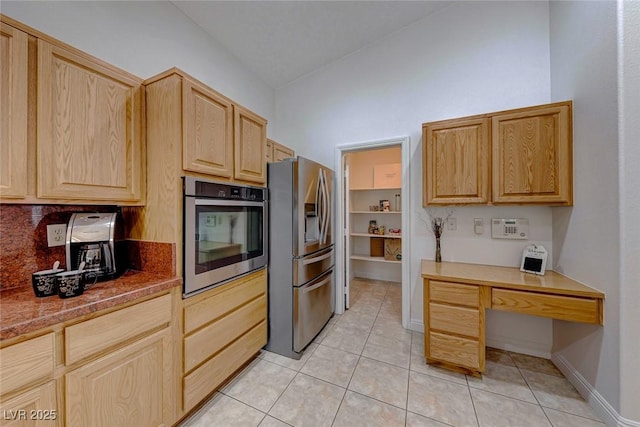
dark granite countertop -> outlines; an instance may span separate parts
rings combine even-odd
[[[183,280],[179,277],[171,277],[154,273],[129,270],[117,279],[98,283],[85,291],[83,295],[67,299],[61,299],[57,295],[43,298],[37,298],[31,286],[27,287],[13,288],[0,291],[0,341],[5,340],[63,322],[74,319],[87,314],[119,305],[181,285]]]

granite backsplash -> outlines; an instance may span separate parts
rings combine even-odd
[[[33,205],[1,204],[0,209],[0,290],[16,287],[31,286],[31,273],[50,268],[56,260],[60,261],[61,267],[66,267],[65,246],[47,247],[47,224],[67,224],[73,212],[113,212],[119,209],[115,206],[55,205]],[[153,272],[173,277],[176,273],[176,251],[175,244],[126,240],[126,247],[128,264],[125,268]],[[129,235],[125,229],[125,236]]]

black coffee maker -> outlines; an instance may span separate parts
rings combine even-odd
[[[117,258],[122,256],[123,233],[119,213],[72,213],[67,230],[66,243],[66,264],[67,270],[76,270],[81,262],[85,262],[84,271],[95,273],[98,281],[109,280],[117,277],[125,265]]]

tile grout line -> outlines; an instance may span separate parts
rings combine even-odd
[[[249,407],[264,413],[268,416],[270,411],[275,405],[289,387],[299,372],[289,368],[282,366],[278,364],[265,359],[261,359],[265,362],[272,364],[281,368],[287,369],[296,372],[296,373],[278,395],[274,401],[274,403],[270,405],[269,409],[265,413],[260,409],[253,406],[247,403],[242,401],[235,397],[227,394],[220,390],[218,392]],[[284,421],[272,416],[274,418],[280,421],[284,422]]]
[[[471,388],[467,383],[467,388],[474,412],[475,417],[477,426],[481,426],[480,425],[478,414],[471,390]]]
[[[317,348],[316,346],[313,351],[309,354],[309,358],[304,362],[300,368],[300,370],[295,371],[296,373],[292,378],[287,385],[275,400],[273,404],[272,404],[267,412],[267,416],[269,413],[284,394],[293,382],[297,376],[301,373],[300,371],[307,363]],[[271,416],[275,419],[276,419],[288,425],[292,425],[272,415],[269,416]],[[291,368],[288,368],[284,367],[284,368],[289,369]]]
[[[596,422],[603,423],[600,419],[597,419],[578,414],[565,410],[542,405],[533,391],[529,383],[524,375],[520,372],[522,376],[534,395],[534,397],[543,411],[543,412],[547,418],[551,422],[544,408],[564,413],[565,414]],[[540,375],[545,375],[550,377],[561,378],[566,380],[566,377],[561,377],[551,374],[518,367],[519,372],[523,370],[530,372]],[[585,401],[584,400],[581,396],[581,400]]]
[[[343,396],[337,411],[332,421],[331,426],[333,426],[336,420],[338,414],[344,402],[346,395],[347,391],[357,392],[349,389],[349,385],[350,386],[358,366],[362,357],[362,353],[368,341],[372,331],[379,314],[382,307],[382,302],[377,310],[375,318],[372,326],[369,330],[368,334],[363,347],[358,357],[355,367],[347,384],[345,388],[345,392]],[[385,285],[385,294],[382,300],[383,302],[386,297],[388,290],[389,285]],[[405,413],[405,421],[406,419],[406,411]]]

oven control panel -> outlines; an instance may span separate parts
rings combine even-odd
[[[203,180],[190,177],[184,177],[184,192],[185,196],[220,199],[240,200],[261,202],[265,200],[266,189],[261,187],[241,186],[229,185],[229,184]]]

